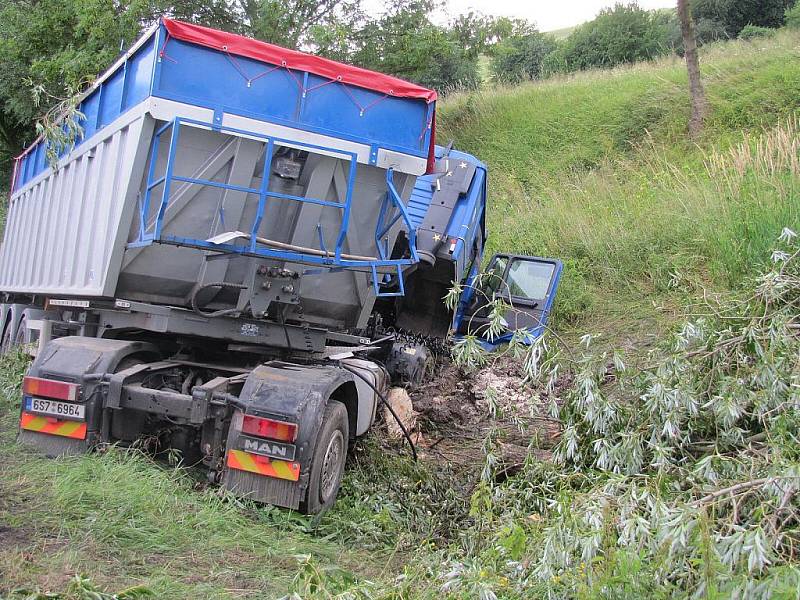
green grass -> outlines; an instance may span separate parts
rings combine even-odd
[[[607,329],[656,321],[682,302],[681,290],[693,296],[700,285],[718,289],[735,288],[744,276],[757,270],[783,226],[798,226],[798,184],[796,162],[771,171],[768,164],[798,150],[777,143],[797,134],[795,120],[800,108],[800,35],[783,31],[773,39],[751,42],[732,42],[705,47],[700,59],[711,108],[704,135],[694,143],[686,137],[689,106],[684,62],[675,57],[608,71],[596,71],[522,86],[451,97],[440,109],[440,138],[482,158],[490,167],[488,222],[490,249],[559,257],[568,264],[556,309],[561,322]],[[730,175],[742,159],[747,163],[741,176]],[[767,144],[761,134],[775,129]],[[619,315],[631,315],[627,324]],[[719,167],[709,172],[708,162]]]

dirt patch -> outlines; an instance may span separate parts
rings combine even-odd
[[[22,528],[7,526],[0,524],[0,550],[8,549],[13,547],[18,548],[26,546],[30,543],[30,537],[29,532]]]
[[[410,391],[414,410],[418,415],[418,424],[413,434],[422,459],[440,463],[443,458],[457,471],[467,474],[479,472],[485,460],[485,442],[491,433],[494,437],[493,452],[499,455],[502,462],[501,471],[509,472],[519,467],[529,453],[539,460],[548,460],[560,434],[560,423],[550,415],[550,399],[546,393],[526,382],[518,364],[509,359],[501,361],[467,376],[452,365],[441,367],[439,373],[428,383]]]

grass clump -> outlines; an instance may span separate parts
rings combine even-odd
[[[404,455],[398,455],[381,447],[375,438],[368,438],[357,444],[349,458],[348,471],[336,503],[319,523],[318,533],[335,536],[338,540],[357,543],[364,548],[385,548],[403,554],[418,548],[421,542],[425,545],[445,544],[456,536],[468,518],[468,493],[453,487],[455,478],[448,465],[442,465],[435,474],[425,462],[414,463]]]
[[[91,580],[80,575],[76,575],[69,583],[65,592],[61,593],[53,593],[24,589],[13,590],[6,598],[10,600],[134,600],[156,597],[150,590],[142,586],[137,586],[115,593],[108,593],[102,591],[92,584]]]
[[[744,40],[751,40],[772,37],[777,33],[777,30],[773,28],[759,26],[748,24],[738,33],[738,38]]]

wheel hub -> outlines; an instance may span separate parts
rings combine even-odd
[[[341,430],[336,430],[331,438],[329,442],[324,456],[321,476],[320,497],[323,502],[327,501],[333,494],[338,481],[338,477],[344,452],[344,439]]]

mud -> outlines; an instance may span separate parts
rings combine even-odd
[[[464,374],[452,365],[443,366],[428,383],[409,391],[417,418],[417,426],[412,435],[422,459],[440,463],[444,460],[455,470],[474,472],[481,469],[485,460],[486,439],[491,435],[493,442],[489,445],[501,461],[499,471],[507,473],[517,470],[529,454],[538,460],[548,460],[560,434],[560,423],[550,415],[550,399],[547,393],[526,382],[517,363],[509,359],[503,359],[472,374]]]

